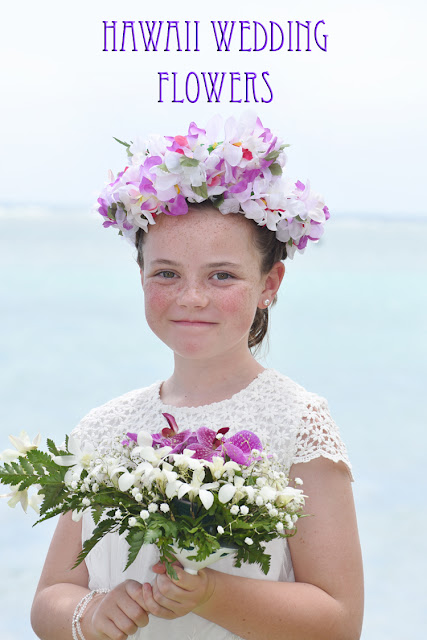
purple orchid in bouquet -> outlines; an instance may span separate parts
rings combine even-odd
[[[171,447],[170,454],[180,454],[188,444],[192,443],[197,440],[196,436],[188,429],[178,433],[179,429],[174,416],[168,413],[161,413],[166,419],[169,426],[162,429],[161,433],[151,434],[153,447],[157,446],[160,447]],[[131,441],[138,442],[138,434],[129,432],[126,435],[128,439],[123,441],[122,444],[129,445]]]
[[[243,430],[228,438],[223,438],[229,431],[230,427],[223,427],[215,431],[206,427],[201,427],[194,432],[189,429],[180,432],[174,416],[168,413],[162,413],[168,423],[168,427],[163,428],[160,433],[152,434],[152,447],[172,447],[168,455],[181,454],[184,450],[193,451],[192,458],[210,461],[215,457],[228,458],[236,463],[247,466],[260,458],[252,455],[252,451],[256,451],[258,455],[262,450],[261,440],[252,432],[248,430]],[[122,445],[129,445],[131,441],[138,442],[138,434],[129,432],[125,435],[129,439],[122,441]]]
[[[258,437],[252,432],[247,430],[243,430],[234,435],[229,438],[224,438],[225,434],[229,431],[229,427],[220,428],[216,432],[206,427],[200,427],[195,434],[198,441],[186,446],[186,448],[195,452],[192,457],[198,459],[203,459],[211,462],[214,456],[226,457],[239,464],[249,466],[253,460],[257,459],[252,456],[252,450],[259,452],[262,450],[262,444]]]
[[[178,433],[179,428],[174,417],[168,413],[162,413],[168,423],[169,427],[162,428],[162,432],[152,435],[153,441],[153,445],[157,445],[162,447],[167,446],[171,446],[172,448],[171,454],[177,453],[181,453],[187,445],[195,440],[194,434],[188,429]]]

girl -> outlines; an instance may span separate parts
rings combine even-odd
[[[174,353],[174,371],[167,380],[130,392],[88,412],[72,435],[102,447],[118,432],[159,431],[164,427],[162,412],[172,413],[181,429],[230,427],[230,434],[244,428],[253,430],[277,453],[292,478],[301,477],[307,498],[305,512],[313,515],[300,520],[296,537],[271,541],[266,548],[273,561],[266,577],[255,564],[235,568],[229,557],[191,576],[176,563],[177,581],[167,575],[154,545],[144,546],[135,562],[124,572],[128,550],[122,535],[108,534],[76,569],[70,570],[94,526],[90,515],[75,523],[69,513],[59,519],[34,600],[31,625],[42,640],[126,640],[243,639],[252,640],[355,640],[360,637],[363,605],[362,564],[351,487],[351,466],[326,401],[275,370],[262,368],[251,351],[260,345],[267,331],[269,307],[273,304],[285,273],[284,259],[320,237],[328,212],[320,198],[299,182],[293,184],[282,181],[281,170],[285,163],[284,146],[256,117],[245,114],[238,124],[230,117],[220,137],[215,118],[204,131],[191,122],[187,136],[151,137],[146,148],[134,143],[129,149],[133,163],[107,186],[98,202],[105,226],[118,226],[125,237],[135,243],[145,301],[145,313],[150,328]],[[72,617],[81,610],[81,633],[77,631]]]

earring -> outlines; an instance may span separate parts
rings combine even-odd
[[[268,299],[267,298],[264,302],[264,303],[267,307],[270,303],[270,300]]]

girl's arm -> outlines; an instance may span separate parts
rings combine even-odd
[[[76,606],[85,595],[89,593],[87,568],[84,562],[71,570],[82,548],[81,537],[81,522],[77,523],[72,521],[70,512],[60,517],[47,556],[40,580],[36,591],[31,614],[31,622],[36,635],[43,640],[72,640],[72,619]],[[96,595],[89,603],[81,621],[81,627],[86,640],[124,640],[139,628],[148,625],[148,616],[142,605],[142,584],[132,580],[126,580],[108,593]]]
[[[305,512],[314,515],[298,520],[298,532],[289,540],[296,582],[292,583],[267,581],[241,577],[205,569],[200,576],[190,576],[181,570],[176,570],[182,583],[171,581],[165,573],[158,576],[153,589],[144,584],[144,605],[147,611],[168,618],[183,614],[190,610],[248,640],[344,640],[356,640],[360,638],[363,610],[363,577],[361,555],[350,479],[344,463],[335,463],[324,458],[318,458],[310,462],[293,466],[290,476],[303,478],[303,490],[309,497],[306,501]],[[200,583],[200,597],[198,593],[198,579]]]

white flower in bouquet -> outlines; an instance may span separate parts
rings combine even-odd
[[[193,470],[199,469],[203,467],[203,465],[199,460],[192,457],[194,455],[194,451],[184,449],[183,454],[174,454],[175,465],[181,469],[185,469],[189,468]]]
[[[276,501],[276,505],[281,507],[285,506],[292,501],[295,501],[296,504],[301,504],[300,500],[304,498],[302,490],[287,486],[287,487],[277,495]]]
[[[76,476],[80,477],[83,470],[88,468],[93,458],[94,448],[91,442],[86,443],[83,449],[81,449],[80,440],[70,437],[68,441],[68,450],[71,455],[59,456],[54,456],[54,462],[59,465],[68,467],[70,466],[74,467],[68,471],[65,477],[65,482],[73,482]]]
[[[219,483],[217,482],[201,484],[205,476],[205,471],[202,467],[193,471],[191,483],[182,483],[178,490],[178,498],[181,499],[188,494],[192,502],[197,495],[206,510],[209,510],[212,505],[214,500],[214,496],[211,490],[219,488]]]
[[[213,477],[217,479],[221,478],[224,474],[233,475],[235,471],[240,471],[241,467],[235,462],[231,460],[224,462],[223,458],[218,456],[214,456],[208,464],[208,466],[211,471]]]
[[[22,454],[26,454],[28,451],[36,449],[40,443],[41,438],[41,434],[37,435],[31,443],[31,441],[26,431],[22,430],[18,437],[10,435],[9,438],[10,442],[15,446],[15,450],[9,449],[4,450],[0,455],[0,459],[6,462],[10,462],[18,458]]]
[[[1,494],[0,497],[9,498],[7,505],[13,508],[19,503],[20,503],[25,513],[27,510],[28,506],[32,507],[34,511],[38,514],[39,512],[39,506],[44,498],[37,493],[29,496],[27,488],[21,491],[16,487],[11,493],[7,494]]]

